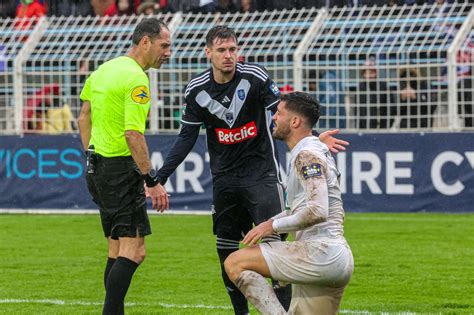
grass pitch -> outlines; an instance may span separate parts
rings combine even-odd
[[[344,230],[355,257],[355,271],[343,299],[341,313],[346,314],[435,314],[474,314],[474,215],[422,214],[360,214],[348,213]],[[104,293],[102,275],[106,259],[106,243],[103,239],[98,215],[0,215],[0,314],[100,314]],[[209,216],[160,215],[151,217],[154,234],[147,238],[147,258],[135,275],[126,300],[126,314],[232,314],[229,301],[222,284]]]

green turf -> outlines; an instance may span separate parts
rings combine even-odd
[[[474,215],[412,214],[348,214],[346,220],[346,235],[354,253],[355,272],[343,299],[342,310],[346,313],[368,311],[364,314],[372,314],[410,312],[420,314],[474,314]],[[102,275],[105,262],[106,244],[102,236],[98,216],[0,215],[0,313],[9,314],[99,314],[104,293]],[[136,274],[127,298],[127,303],[135,303],[126,307],[128,314],[232,314],[227,296],[222,286],[209,216],[181,216],[161,215],[151,217],[154,234],[147,238],[148,256]],[[63,306],[40,300],[65,301]],[[23,303],[12,303],[5,300],[30,300]],[[213,309],[199,308],[198,305],[217,307]]]

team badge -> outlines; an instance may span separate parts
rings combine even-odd
[[[270,90],[275,96],[279,96],[280,95],[280,91],[276,84],[273,81],[272,84],[270,86]]]
[[[148,87],[144,86],[139,86],[135,88],[134,88],[131,94],[131,97],[134,102],[141,104],[146,104],[150,99],[150,95]]]
[[[243,89],[239,89],[237,92],[237,94],[239,98],[239,99],[243,101],[245,98],[245,91]]]
[[[322,169],[321,164],[317,163],[313,163],[308,166],[303,166],[302,171],[304,179],[308,179],[308,178],[317,176],[318,177],[322,176]]]
[[[229,112],[230,113],[226,113],[225,117],[226,121],[230,124],[232,124],[233,120],[234,120],[233,115],[233,113]]]

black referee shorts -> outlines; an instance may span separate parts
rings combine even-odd
[[[99,208],[104,235],[113,239],[117,239],[120,237],[136,237],[137,235],[141,237],[151,234],[151,229],[147,211],[146,199],[144,189],[144,183],[141,175],[132,157],[119,157],[107,158],[96,155],[94,173],[86,175],[88,188],[93,200]]]
[[[284,207],[282,186],[278,183],[262,183],[253,186],[243,187],[233,187],[215,186],[213,189],[213,232],[219,238],[238,241],[242,239],[245,234],[252,229],[254,223],[256,225],[269,219],[275,215],[283,211]]]

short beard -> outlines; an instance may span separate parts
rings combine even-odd
[[[290,131],[289,128],[290,127],[287,127],[283,129],[277,129],[276,132],[273,132],[272,135],[274,139],[281,140],[285,140]]]

